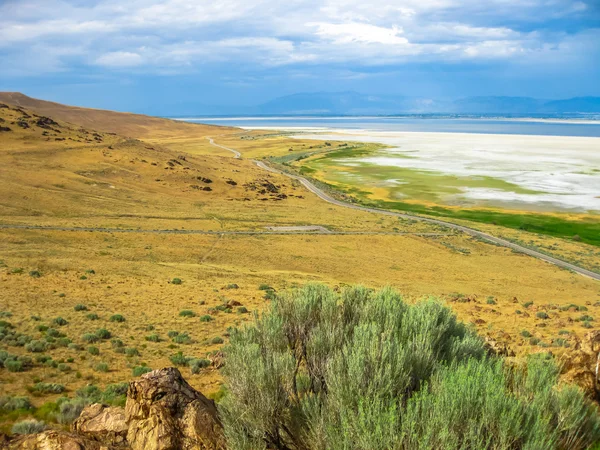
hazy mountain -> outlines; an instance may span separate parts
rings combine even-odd
[[[548,100],[525,97],[507,97],[503,96],[469,97],[451,101],[441,101],[433,99],[399,96],[367,95],[354,92],[342,92],[336,93],[321,92],[317,93],[301,93],[277,98],[246,111],[254,109],[255,114],[339,114],[351,115],[364,114],[381,114],[386,115],[408,113],[446,113],[469,114],[532,114],[555,113],[580,113],[600,112],[600,97],[581,97],[562,100]]]

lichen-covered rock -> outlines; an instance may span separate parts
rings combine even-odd
[[[74,432],[83,434],[94,439],[105,442],[111,442],[116,445],[124,443],[126,439],[128,428],[124,409],[119,407],[111,407],[100,404],[93,404],[86,407],[81,413],[78,419],[73,423],[72,428]]]
[[[7,444],[7,447],[1,447],[11,450],[112,450],[116,448],[111,445],[103,444],[87,438],[83,436],[65,432],[53,430],[48,430],[41,433],[23,436],[12,440]]]
[[[167,368],[153,371],[144,375],[138,380],[130,383],[125,410],[128,426],[127,441],[133,450],[176,450],[225,449],[222,426],[214,402],[192,388],[184,379],[176,368]]]

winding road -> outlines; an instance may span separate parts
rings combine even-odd
[[[398,217],[403,219],[416,220],[445,227],[462,232],[471,236],[481,239],[490,243],[508,248],[580,274],[600,281],[600,274],[537,251],[475,229],[449,222],[437,219],[401,213],[380,209],[361,206],[336,199],[332,197],[316,186],[307,179],[303,177],[282,171],[269,166],[263,161],[251,160],[255,165],[264,170],[291,178],[300,182],[303,186],[323,200],[329,203],[342,207],[379,214]],[[229,151],[233,153],[237,159],[243,158],[240,152],[231,148],[218,144],[214,143],[213,139],[209,138],[210,144]]]

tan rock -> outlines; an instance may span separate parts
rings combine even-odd
[[[115,444],[120,444],[124,442],[127,436],[128,426],[126,421],[124,409],[119,407],[111,407],[100,404],[93,404],[86,407],[82,412],[80,416],[72,425],[72,430],[98,440],[111,442]]]
[[[6,448],[10,450],[105,450],[113,450],[115,447],[97,442],[79,435],[55,430],[49,430],[41,433],[19,437],[11,441]]]
[[[127,440],[133,450],[160,450],[225,449],[222,426],[214,402],[192,388],[184,379],[176,368],[166,368],[145,374],[138,380],[131,383],[128,390],[125,411],[128,427]]]

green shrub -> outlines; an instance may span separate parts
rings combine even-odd
[[[82,340],[88,343],[94,343],[99,341],[100,340],[98,336],[94,333],[86,333],[82,336]]]
[[[0,413],[3,414],[19,410],[30,410],[34,408],[30,401],[28,397],[0,396]]]
[[[173,338],[179,335],[179,332],[177,331],[169,331],[168,333],[168,337],[171,338]]]
[[[80,416],[81,412],[87,404],[91,403],[90,401],[86,401],[86,399],[80,397],[72,399],[65,399],[59,402],[59,411],[56,415],[57,423],[64,424],[70,424]]]
[[[492,305],[496,305],[496,299],[495,301],[494,297],[489,297],[486,299],[486,303]]]
[[[40,321],[41,319],[41,317],[39,316],[33,315],[29,318],[31,318],[31,320],[36,321]]]
[[[98,314],[94,313],[90,313],[86,315],[86,317],[87,319],[92,321],[99,320],[99,318]]]
[[[255,325],[232,331],[227,351],[227,364],[222,368],[229,391],[220,404],[228,447],[232,449],[284,448],[291,449],[529,449],[585,449],[600,439],[600,419],[597,409],[577,387],[563,387],[557,390],[559,371],[553,360],[534,356],[522,365],[505,364],[503,358],[488,356],[482,341],[472,330],[458,321],[450,309],[434,299],[408,305],[391,288],[376,292],[360,287],[349,288],[338,294],[324,286],[311,284],[300,290],[277,296],[269,311],[255,319]]]
[[[95,270],[91,269],[89,269],[85,271],[85,273],[90,274],[95,274]]]
[[[226,289],[239,289],[239,286],[238,285],[234,283],[229,283],[231,284],[226,285]]]
[[[76,304],[74,308],[75,311],[87,311],[88,309],[86,305],[80,304]]]
[[[82,275],[78,278],[81,280],[87,280],[88,277],[86,275]]]
[[[274,290],[270,289],[265,291],[264,298],[266,300],[272,301],[276,299],[277,296]]]
[[[182,284],[182,280],[179,278],[174,278],[171,280],[171,284],[177,285],[181,285]]]
[[[188,365],[188,360],[189,362],[190,358],[184,356],[182,352],[178,352],[177,354],[171,356],[170,359],[171,363],[176,366],[184,366]]]
[[[549,317],[547,313],[542,311],[540,311],[536,313],[536,317],[542,319],[548,319]]]
[[[116,315],[112,315],[109,319],[109,321],[113,322],[117,322],[122,323],[120,322],[125,322],[126,319],[120,314],[114,314]]]
[[[212,316],[208,314],[200,316],[200,321],[203,322],[209,322],[213,320],[214,320]]]
[[[533,305],[534,302],[532,301],[530,301],[525,303],[522,305],[526,308],[528,308]]]
[[[594,327],[593,326],[589,321],[588,321],[586,321],[582,323],[582,327],[589,329]]]
[[[527,330],[523,330],[521,333],[522,336],[526,338],[528,338],[532,337],[532,334],[528,331]]]
[[[111,341],[111,345],[113,349],[122,348],[124,347],[124,344],[122,340],[118,339],[112,339]]]
[[[212,337],[209,341],[210,344],[221,344],[224,342],[223,338],[219,336]]]
[[[199,359],[193,358],[188,361],[188,366],[190,367],[192,374],[196,374],[200,373],[201,369],[208,367],[211,365],[211,361],[207,359]]]
[[[272,290],[274,289],[269,285],[264,283],[259,285],[258,289],[263,291]]]
[[[181,344],[191,344],[193,341],[191,337],[186,333],[175,335],[172,340],[174,343]]]
[[[111,332],[106,329],[102,328],[96,330],[95,334],[99,339],[106,340],[110,339],[112,336]]]
[[[559,330],[558,334],[561,335],[569,335],[570,333],[569,331],[565,330]]]
[[[30,387],[30,392],[37,394],[56,394],[63,393],[66,389],[64,385],[56,383],[51,383],[39,382]]]
[[[64,363],[60,363],[59,365],[58,363],[57,369],[62,372],[69,372],[72,370],[70,366]]]
[[[58,326],[63,326],[68,324],[68,321],[65,319],[61,317],[57,317],[51,322],[54,324]]]
[[[6,369],[10,372],[21,372],[25,371],[26,367],[23,363],[22,361],[15,359],[11,359],[9,360],[5,360],[3,364]]]
[[[95,371],[105,373],[109,371],[109,367],[107,363],[101,362],[103,363],[98,363],[94,368]]]
[[[68,347],[72,342],[71,340],[65,337],[64,337],[56,340],[56,346],[59,347]]]
[[[237,308],[236,312],[239,314],[244,314],[249,312],[247,308],[245,306],[241,306]]]
[[[94,346],[91,346],[87,348],[88,353],[89,353],[92,355],[96,356],[100,354],[100,351],[98,347]]]
[[[582,315],[575,320],[579,321],[583,321],[586,322],[593,321],[594,319],[592,316],[585,314],[583,315]]]
[[[196,315],[196,313],[190,310],[182,310],[181,312],[180,310],[179,316],[184,317],[195,317]]]
[[[139,351],[135,348],[126,348],[125,351],[126,356],[131,357],[138,356],[140,355]]]
[[[40,433],[46,429],[46,424],[42,421],[38,421],[34,419],[28,419],[15,423],[12,427],[11,432],[14,434],[18,434],[23,435]]]
[[[30,352],[37,353],[45,352],[47,350],[48,346],[46,342],[38,340],[32,340],[27,344],[25,345],[25,349]]]
[[[44,332],[45,332],[50,328],[46,325],[38,325],[36,328],[36,330],[43,333]]]
[[[40,271],[36,270],[33,270],[29,272],[29,275],[34,278],[40,278],[42,276]]]
[[[146,366],[137,366],[133,368],[132,373],[134,377],[138,377],[144,374],[152,371],[152,369]]]
[[[53,328],[48,328],[46,331],[46,335],[54,338],[58,338],[65,337],[65,335],[61,333],[57,330]]]
[[[152,342],[160,342],[161,340],[161,339],[158,334],[153,334],[145,337],[146,340]]]

